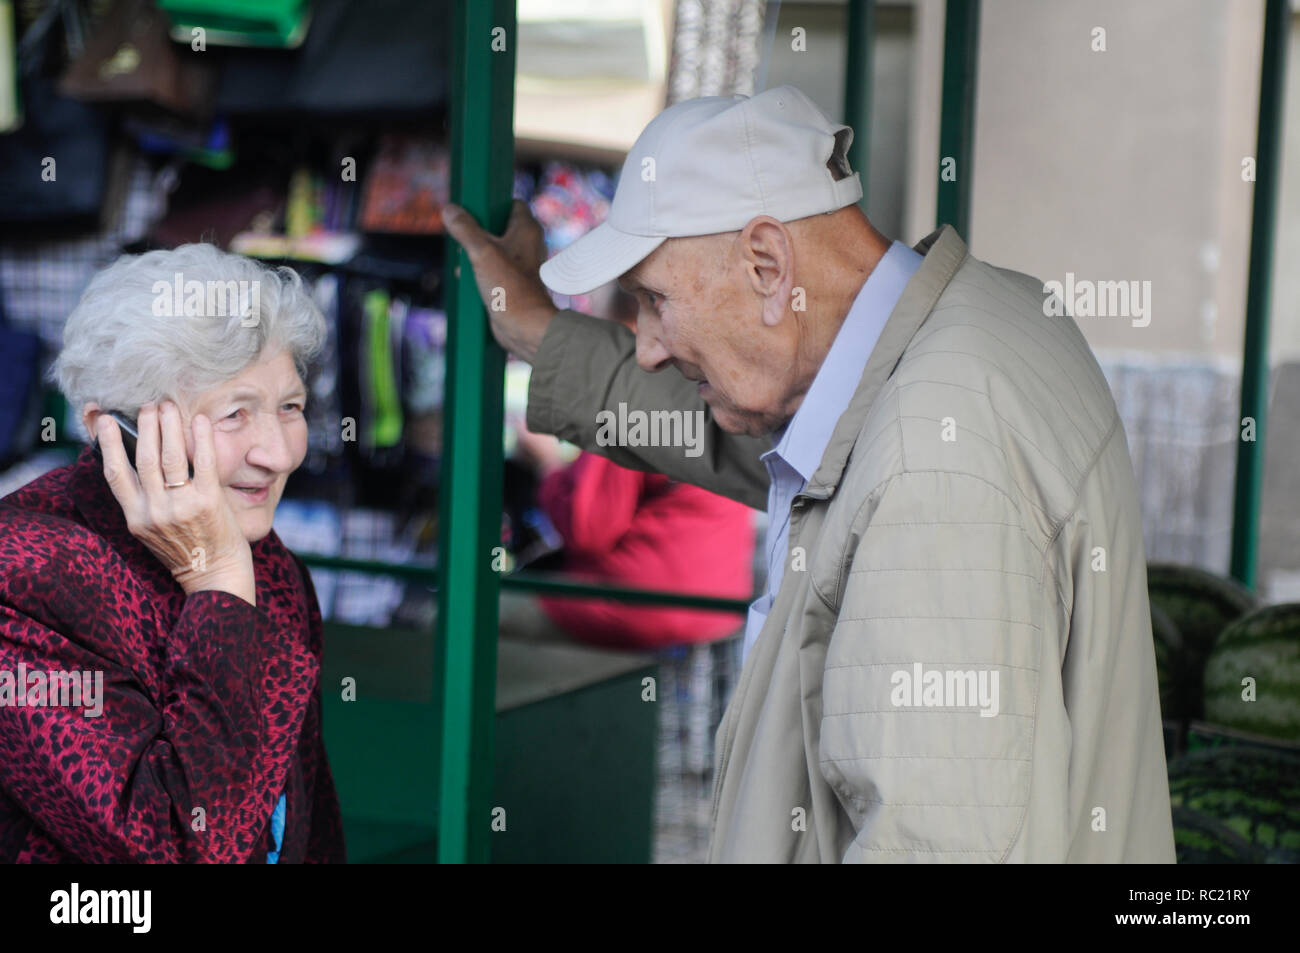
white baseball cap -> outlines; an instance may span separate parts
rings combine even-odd
[[[676,103],[655,117],[641,133],[626,157],[607,220],[541,265],[540,277],[547,286],[561,294],[583,294],[618,278],[649,255],[668,238],[738,231],[757,215],[768,215],[783,222],[834,211],[859,201],[863,194],[859,173],[849,171],[846,154],[854,136],[851,127],[832,123],[801,90],[787,84],[752,96],[704,97]],[[835,180],[832,165],[844,176]]]

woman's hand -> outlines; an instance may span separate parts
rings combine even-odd
[[[251,549],[218,481],[211,423],[206,416],[196,415],[191,423],[194,442],[194,479],[189,481],[187,446],[179,407],[167,400],[160,407],[147,403],[139,412],[135,470],[127,460],[118,427],[109,415],[101,413],[95,424],[103,454],[105,478],[124,512],[128,528],[167,567],[187,594],[206,589],[225,590],[255,605],[256,597]],[[184,484],[167,489],[166,484]]]

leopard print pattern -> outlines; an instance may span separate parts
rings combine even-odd
[[[341,812],[323,744],[320,695],[321,617],[310,574],[273,532],[253,545],[257,606],[215,589],[186,596],[164,565],[130,532],[93,451],[86,447],[74,463],[46,474],[0,500],[0,671],[103,673],[102,714],[90,718],[86,708],[0,702],[0,861],[53,863],[164,862],[264,863],[273,846],[268,821],[281,792],[287,796],[287,821],[279,863],[345,862]]]

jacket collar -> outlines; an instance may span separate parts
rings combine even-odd
[[[913,247],[925,257],[919,268],[908,282],[876,342],[854,395],[846,411],[840,416],[819,466],[801,495],[822,499],[830,498],[841,479],[851,450],[883,384],[892,373],[915,334],[928,317],[939,297],[968,256],[967,245],[951,226],[944,225]]]

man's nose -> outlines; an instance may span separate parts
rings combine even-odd
[[[636,355],[638,366],[645,371],[653,373],[663,369],[672,357],[660,340],[657,323],[638,317],[636,333]]]

